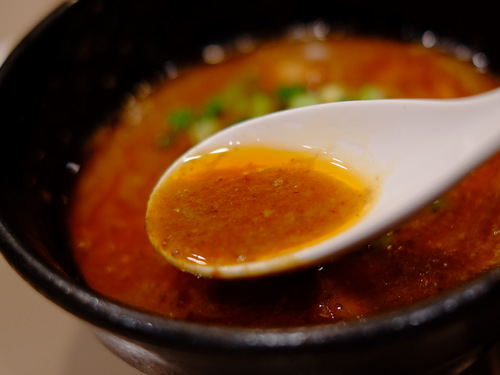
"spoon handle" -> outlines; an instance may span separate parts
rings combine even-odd
[[[426,204],[430,203],[458,182],[479,165],[500,150],[500,88],[487,93],[467,98],[444,100],[386,100],[352,104],[359,107],[358,116],[364,117],[353,120],[360,129],[368,134],[370,139],[364,145],[363,157],[368,159],[373,171],[381,175],[376,178],[383,182],[379,199],[364,221],[350,232],[344,233],[336,239],[335,246],[340,249],[355,238],[354,245],[395,226]],[[344,234],[346,238],[339,241]]]

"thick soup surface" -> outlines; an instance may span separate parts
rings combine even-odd
[[[370,191],[369,186],[345,166],[315,151],[290,151],[260,147],[239,146],[222,151],[198,155],[185,161],[173,172],[161,180],[150,197],[146,217],[146,227],[151,243],[175,265],[182,269],[195,271],[200,268],[195,265],[204,265],[215,268],[212,276],[216,276],[219,267],[258,261],[290,253],[315,244],[347,228],[359,219],[368,208]]]
[[[145,228],[146,207],[151,191],[167,167],[187,148],[210,133],[236,121],[278,109],[327,101],[381,97],[407,97],[448,98],[475,94],[497,87],[497,82],[468,63],[416,44],[369,39],[344,37],[323,41],[273,42],[218,64],[208,64],[187,69],[163,84],[141,92],[126,105],[119,123],[99,131],[89,143],[88,158],[80,170],[71,203],[68,221],[76,261],[88,285],[106,296],[126,304],[171,318],[224,324],[267,327],[324,324],[350,319],[358,319],[426,299],[498,266],[500,255],[500,157],[494,157],[440,199],[407,222],[354,254],[328,264],[302,271],[269,278],[234,281],[199,278],[174,268],[151,246]]]

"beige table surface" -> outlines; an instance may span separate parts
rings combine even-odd
[[[85,323],[72,316],[37,293],[17,275],[0,254],[0,375],[139,375],[140,373],[114,356],[97,341]],[[61,2],[61,0],[0,0],[0,65],[9,52],[35,24]]]

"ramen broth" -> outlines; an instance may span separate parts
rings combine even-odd
[[[75,260],[85,280],[91,288],[116,301],[170,318],[197,322],[262,327],[312,325],[359,319],[428,299],[443,291],[451,289],[496,267],[500,262],[500,156],[493,157],[451,190],[404,224],[350,255],[309,269],[270,277],[235,281],[200,278],[172,267],[151,244],[145,230],[146,207],[151,192],[166,168],[190,146],[217,130],[243,119],[281,109],[336,100],[376,98],[448,98],[472,95],[498,87],[495,78],[448,54],[418,44],[367,38],[342,37],[323,40],[285,40],[269,42],[216,63],[208,63],[183,69],[159,85],[146,86],[128,101],[118,122],[100,129],[88,143],[88,156],[78,174],[78,179],[71,199],[68,220]],[[226,236],[231,231],[221,230],[220,236]]]
[[[215,272],[221,267],[259,261],[292,253],[306,247],[314,245],[351,226],[365,213],[371,200],[369,185],[346,166],[316,150],[293,151],[241,145],[233,148],[221,149],[188,158],[173,172],[166,175],[155,188],[149,200],[146,218],[146,227],[150,241],[171,263],[182,269],[185,264],[214,266]]]

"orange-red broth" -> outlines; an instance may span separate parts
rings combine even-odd
[[[88,159],[81,170],[71,201],[71,211],[68,219],[75,259],[86,281],[93,289],[122,303],[172,318],[229,325],[262,326],[287,326],[332,323],[348,319],[358,319],[426,299],[442,291],[447,290],[498,266],[500,258],[500,156],[494,157],[431,206],[424,209],[411,220],[358,252],[331,263],[298,272],[262,279],[231,281],[198,278],[174,268],[151,246],[145,231],[145,214],[148,197],[166,167],[191,145],[189,134],[181,131],[167,142],[157,142],[166,131],[165,123],[168,113],[185,106],[201,106],[232,82],[251,72],[261,90],[270,93],[280,86],[299,84],[312,91],[328,82],[339,84],[349,93],[358,92],[367,84],[377,87],[387,97],[425,97],[446,98],[476,94],[498,86],[495,79],[476,70],[472,65],[419,45],[371,39],[345,38],[331,41],[269,43],[253,52],[216,65],[207,65],[193,68],[157,87],[148,95],[136,98],[127,105],[118,124],[98,132],[90,143]]]
[[[320,242],[354,224],[368,209],[373,195],[366,182],[342,164],[311,150],[291,151],[256,146],[241,146],[199,155],[184,162],[157,185],[149,199],[146,217],[146,228],[151,244],[174,265],[196,272],[201,264],[215,268],[210,276],[217,276],[217,268],[267,259],[291,253]]]

